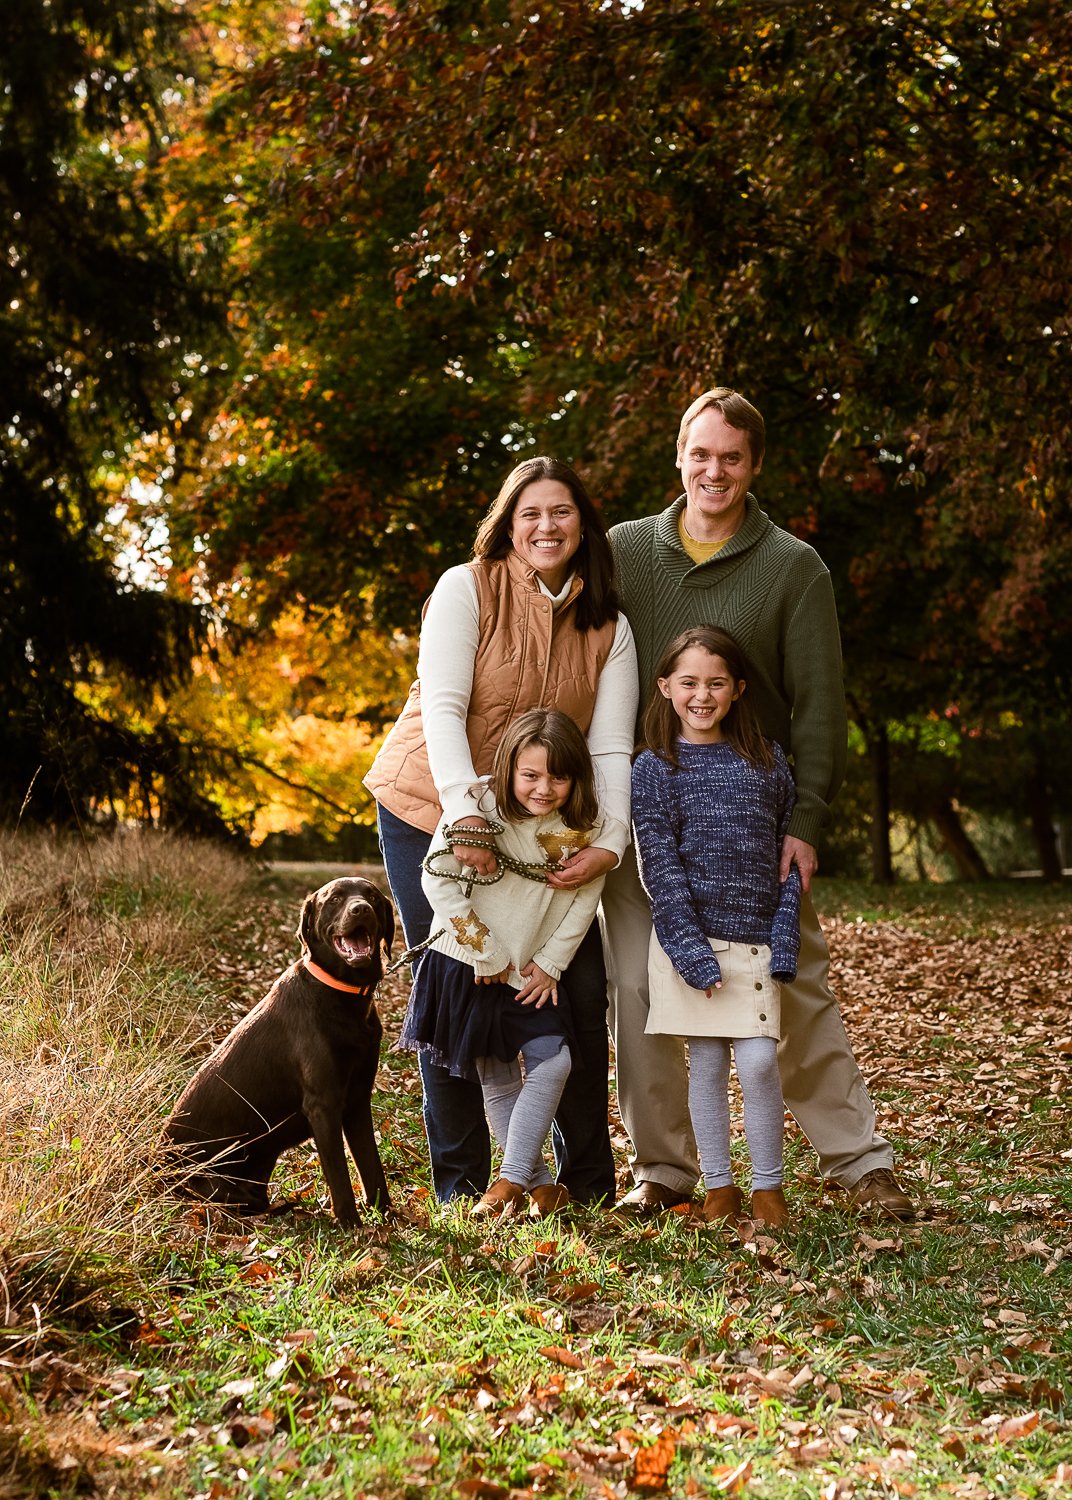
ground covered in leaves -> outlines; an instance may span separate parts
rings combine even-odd
[[[397,1213],[348,1235],[331,1221],[315,1156],[296,1152],[277,1186],[306,1200],[303,1209],[256,1223],[227,1222],[198,1209],[161,1207],[154,1242],[137,1267],[118,1266],[102,1245],[51,1283],[39,1265],[29,1301],[10,1273],[0,1374],[0,1494],[243,1496],[597,1495],[957,1496],[1072,1494],[1072,1334],[1069,954],[1072,920],[1067,894],[1010,886],[971,892],[915,887],[877,900],[867,888],[822,884],[818,893],[847,1024],[904,1174],[925,1203],[920,1221],[908,1228],[854,1214],[818,1180],[805,1142],[789,1137],[790,1230],[777,1235],[699,1226],[681,1212],[655,1225],[623,1226],[606,1214],[479,1228],[459,1210],[436,1208],[428,1191],[416,1073],[410,1056],[385,1051],[376,1106]],[[296,902],[309,877],[270,877],[201,972],[219,1036],[295,955]],[[397,978],[380,992],[388,1039],[396,1036],[405,994]]]

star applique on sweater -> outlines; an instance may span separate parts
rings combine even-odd
[[[565,828],[555,831],[537,834],[537,842],[544,851],[550,863],[558,865],[567,854],[574,853],[589,846],[589,835],[585,832]]]
[[[471,908],[466,918],[451,917],[451,923],[455,932],[455,938],[459,946],[473,949],[481,954],[486,946],[486,940],[490,934],[490,930],[481,920],[475,910]]]

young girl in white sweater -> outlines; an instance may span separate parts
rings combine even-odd
[[[601,877],[575,890],[553,890],[545,875],[595,839],[601,827],[592,761],[583,735],[570,718],[555,709],[535,709],[515,718],[499,742],[490,779],[471,789],[477,810],[493,824],[496,875],[482,878],[453,858],[453,844],[482,842],[482,833],[445,825],[425,861],[422,885],[434,911],[433,940],[418,966],[398,1046],[424,1052],[456,1076],[479,1078],[490,1128],[503,1151],[500,1175],[472,1210],[475,1217],[516,1213],[529,1193],[534,1214],[555,1213],[569,1202],[568,1190],[552,1181],[542,1149],[571,1067],[569,1000],[560,981],[594,916],[603,884]]]

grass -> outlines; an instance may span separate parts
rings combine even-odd
[[[484,1227],[430,1201],[413,1058],[385,1051],[375,1107],[398,1214],[346,1233],[331,1221],[315,1156],[292,1152],[279,1175],[279,1192],[307,1193],[305,1210],[257,1222],[224,1220],[159,1195],[151,1169],[152,1141],[193,1063],[293,955],[299,879],[273,878],[221,852],[156,838],[79,845],[21,835],[0,847],[0,1274],[0,1495],[375,1496],[681,1495],[1050,1497],[1072,1488],[1069,1210],[1072,1206],[1067,1095],[1068,896],[1016,881],[995,889],[820,887],[849,1027],[900,1157],[928,1200],[927,1216],[908,1228],[854,1215],[817,1180],[807,1145],[791,1134],[788,1155],[793,1230],[775,1237],[696,1227],[683,1216],[624,1228],[605,1215]],[[396,979],[380,997],[389,1037],[396,1033],[405,990]]]

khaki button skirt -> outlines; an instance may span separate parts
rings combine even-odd
[[[645,1029],[648,1034],[711,1036],[734,1038],[765,1036],[780,1039],[780,987],[770,974],[771,956],[770,947],[708,938],[721,968],[722,988],[713,990],[709,999],[704,991],[690,987],[675,970],[652,929],[648,953],[649,1015]]]

